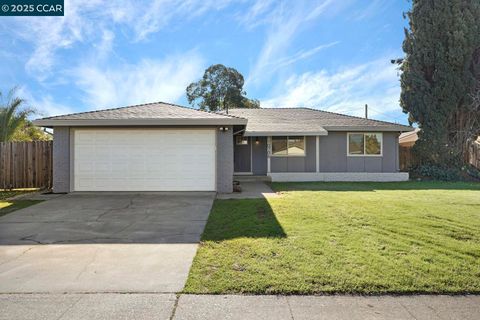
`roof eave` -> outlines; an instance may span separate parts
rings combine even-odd
[[[390,125],[380,126],[376,125],[378,126],[325,126],[326,131],[367,131],[390,132],[407,132],[412,131],[416,128],[406,126],[398,125]]]
[[[248,119],[236,118],[212,119],[197,119],[185,118],[181,119],[177,118],[171,119],[78,119],[74,120],[56,119],[40,119],[32,121],[34,125],[44,127],[69,126],[184,126],[207,125],[246,125]]]
[[[327,136],[328,134],[329,133],[325,130],[321,131],[252,131],[246,130],[244,136],[298,136]]]

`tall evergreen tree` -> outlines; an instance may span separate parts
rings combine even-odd
[[[416,122],[422,130],[414,149],[424,164],[455,166],[461,163],[466,140],[479,132],[478,123],[480,112],[471,99],[480,87],[480,0],[412,0],[412,9],[406,13],[409,20],[409,29],[405,29],[405,38],[403,46],[405,57],[401,63],[401,105],[404,111],[409,114],[409,122]]]

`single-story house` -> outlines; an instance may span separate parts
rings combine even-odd
[[[216,191],[222,193],[232,192],[233,175],[254,175],[270,177],[272,181],[400,181],[408,179],[408,173],[399,172],[399,156],[398,139],[399,133],[414,130],[407,126],[306,108],[266,109],[230,109],[228,113],[214,113],[160,102],[125,107],[64,115],[35,120],[33,124],[54,129],[53,152],[53,192],[89,191]]]

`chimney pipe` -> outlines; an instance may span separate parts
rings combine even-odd
[[[368,119],[368,104],[365,104],[365,119]]]

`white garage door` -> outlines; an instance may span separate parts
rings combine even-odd
[[[215,130],[211,129],[182,130],[166,129],[79,129],[74,131],[74,191],[215,191]]]

